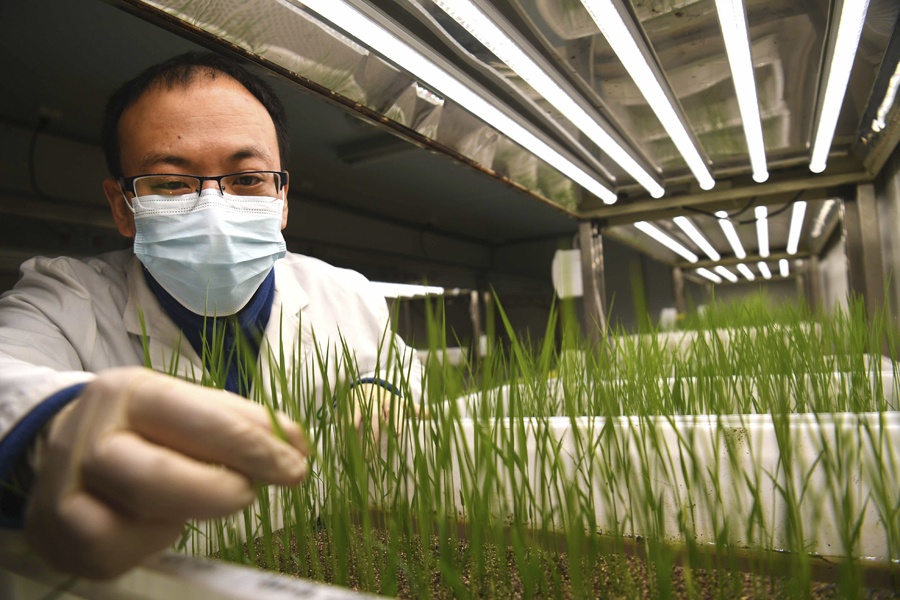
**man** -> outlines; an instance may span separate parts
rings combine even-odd
[[[0,300],[0,477],[23,487],[24,499],[7,484],[2,495],[3,518],[7,527],[23,526],[32,547],[58,569],[86,577],[111,577],[126,570],[176,540],[185,520],[223,517],[254,501],[254,482],[296,486],[305,477],[308,447],[300,430],[285,414],[277,416],[285,440],[275,436],[267,410],[240,397],[249,397],[254,383],[240,376],[234,359],[214,368],[203,348],[214,342],[202,315],[228,316],[223,339],[227,351],[242,338],[262,363],[261,382],[268,381],[266,356],[282,348],[308,370],[317,352],[348,346],[361,372],[373,376],[391,369],[378,354],[389,320],[386,304],[359,274],[286,252],[281,232],[288,220],[288,139],[284,110],[269,86],[234,62],[212,54],[186,54],[146,70],[110,97],[102,135],[111,177],[102,183],[120,234],[135,239],[134,249],[85,260],[36,258],[24,263],[19,284]],[[191,377],[215,371],[229,393],[200,387],[141,367],[149,358],[155,370]],[[410,387],[417,390],[420,367],[413,364]]]

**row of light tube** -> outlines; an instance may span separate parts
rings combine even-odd
[[[304,5],[418,79],[455,102],[602,200],[606,204],[616,203],[617,195],[597,179],[572,162],[498,108],[494,104],[369,17],[345,0],[302,0]],[[277,0],[283,5],[294,10],[299,9],[288,0]]]
[[[698,268],[696,271],[697,274],[713,282],[718,284],[722,283],[723,278],[733,283],[738,282],[738,277],[731,271],[721,264],[713,268],[715,273],[705,268]],[[756,277],[746,264],[740,263],[736,265],[737,270],[749,281],[754,281]],[[768,280],[772,279],[772,274],[767,264],[763,261],[759,261],[757,265],[764,279]],[[789,264],[787,259],[781,259],[779,262],[780,275],[785,278],[789,276]]]
[[[745,12],[742,0],[716,0],[717,11],[743,125],[754,180],[758,182],[766,181],[768,177],[763,137]],[[826,75],[825,89],[822,106],[813,141],[810,168],[815,174],[824,171],[851,73],[867,11],[869,0],[843,0],[830,67]],[[894,95],[900,80],[900,64],[892,80]],[[884,126],[882,117],[873,121],[873,130],[878,131]],[[888,93],[891,97],[889,103],[893,104],[893,94]]]
[[[496,24],[481,10],[469,0],[434,0],[435,4],[461,25],[539,94],[558,110],[613,160],[618,164],[655,198],[663,197],[664,188],[615,140],[565,91]]]
[[[468,0],[435,0],[436,4],[463,26],[543,97],[565,115],[655,198],[662,197],[663,188],[563,90],[481,11]],[[703,189],[711,189],[715,183],[658,81],[611,0],[581,0],[619,58],[688,164]],[[742,0],[716,0],[717,11],[742,120],[754,180],[761,183],[768,179],[765,151],[746,17]],[[822,111],[816,133],[810,167],[815,173],[824,170],[867,10],[868,0],[846,0],[842,9],[833,58],[827,81]]]
[[[690,169],[702,189],[707,190],[714,188],[715,182],[686,129],[666,95],[660,83],[654,74],[647,59],[630,32],[625,22],[612,0],[580,0],[583,4],[659,120]]]
[[[457,79],[343,0],[307,0],[304,4],[426,83],[434,87],[601,199],[605,204],[616,202],[616,195],[599,181],[556,151]],[[648,173],[536,64],[476,7],[466,0],[436,0],[439,5],[464,26],[540,94],[564,114],[654,197],[662,197],[663,187]],[[711,189],[715,182],[627,26],[611,0],[581,0],[657,116],[703,189]],[[717,0],[717,10],[737,96],[755,181],[761,182],[768,178],[745,13],[741,0]],[[868,0],[845,0],[842,5],[832,59],[826,82],[822,108],[815,132],[810,169],[816,173],[824,171],[868,7]],[[279,1],[295,9],[287,0]]]
[[[307,0],[304,4],[360,40],[365,40],[373,49],[399,64],[415,76],[432,85],[458,102],[463,106],[543,159],[608,203],[615,202],[615,195],[598,182],[593,181],[612,197],[597,191],[566,171],[574,168],[585,177],[590,178],[586,173],[563,157],[483,99],[466,86],[380,26],[342,0]],[[552,86],[577,108],[577,104],[519,49],[492,23],[472,4],[463,4],[468,8],[481,17],[485,30],[490,31],[487,25],[494,28],[494,33],[507,42],[504,55],[499,57],[521,76],[528,81],[513,64],[526,71],[532,69],[533,78],[546,88],[549,94],[553,95]],[[691,262],[698,262],[698,256],[648,222],[640,222],[635,224],[637,228]],[[684,217],[679,217],[674,220],[696,244],[713,260],[720,260],[720,256],[690,221]],[[757,220],[757,229],[759,240],[760,256],[767,257],[769,253],[767,218],[767,208],[762,206],[755,209]],[[743,258],[746,254],[731,223],[718,214],[724,232],[738,257]],[[791,230],[794,236],[795,223],[800,223],[796,228],[802,227],[802,219],[805,212],[806,202],[796,203]],[[616,24],[606,29],[597,22],[615,50],[616,46],[605,29],[614,32],[619,47],[627,47]],[[652,74],[624,24],[619,17],[618,22],[630,41],[634,45],[635,55],[641,57],[642,63],[652,78]],[[737,277],[730,271],[720,266],[716,268],[724,277],[737,282]],[[779,264],[783,276],[787,271],[787,261],[783,259]],[[591,15],[597,20],[595,14],[587,4],[596,4],[591,0],[583,0]],[[792,246],[789,239],[789,253],[796,253],[796,244]],[[559,168],[560,161],[565,161],[571,169]],[[681,124],[667,100],[665,101],[679,125]],[[584,114],[598,130],[603,131],[585,112]],[[630,73],[637,83],[641,75],[636,76],[626,64]],[[740,10],[741,21],[746,32],[746,25],[743,19],[743,9]],[[660,94],[665,98],[657,81],[653,78]],[[465,25],[461,19],[448,10],[449,14]],[[618,13],[610,3],[613,12],[618,18]],[[556,98],[564,107],[566,101]],[[397,60],[397,56],[404,56],[404,61]],[[642,73],[639,66],[634,72]],[[739,265],[744,267],[747,273],[753,274],[743,265]],[[544,156],[547,152],[552,153],[550,157]],[[795,236],[799,239],[799,228]],[[450,89],[457,93],[447,93]],[[675,137],[670,131],[670,135],[675,141]],[[522,139],[533,144],[523,143]],[[605,2],[608,0],[597,0],[597,2]],[[661,189],[656,191],[661,196]],[[798,205],[803,206],[798,211]],[[559,110],[563,109],[555,104]],[[644,88],[639,85],[644,93]]]
[[[711,189],[714,185],[712,178],[643,55],[611,0],[581,0],[585,7],[659,119],[703,189]],[[742,0],[716,0],[716,7],[737,98],[752,168],[753,180],[762,182],[768,179],[765,151],[746,17]],[[824,171],[859,42],[868,7],[869,0],[843,0],[830,69],[827,74],[823,104],[816,129],[809,169],[817,173]]]
[[[673,219],[674,223],[713,261],[719,261],[721,256],[690,220],[682,215]],[[807,207],[807,201],[798,201],[793,204],[793,210],[787,249],[788,254],[797,254]],[[693,262],[687,255],[696,257],[695,254],[657,228],[645,222],[641,222],[641,226],[637,228],[669,248]],[[766,206],[757,206],[755,211],[759,250],[759,256],[764,258],[770,255],[768,228],[768,212]],[[741,243],[734,226],[728,218],[726,211],[718,211],[716,216],[725,235],[733,249],[735,256],[741,259],[746,258],[746,252]],[[742,272],[752,273],[742,264],[737,267]]]
[[[791,221],[787,246],[787,253],[793,255],[797,254],[807,207],[807,201],[798,201],[793,204]],[[767,216],[767,208],[764,206],[757,206],[755,210],[757,232],[759,248],[759,255],[762,257],[768,257],[770,253]]]

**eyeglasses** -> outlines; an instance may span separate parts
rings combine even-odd
[[[123,191],[132,193],[135,197],[154,196],[174,197],[200,193],[205,181],[216,181],[220,192],[238,196],[278,197],[288,182],[288,173],[275,171],[247,171],[211,177],[177,174],[153,174],[122,178],[118,181]]]

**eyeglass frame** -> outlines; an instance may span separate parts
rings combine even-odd
[[[133,183],[139,178],[159,176],[170,177],[187,177],[199,180],[201,189],[195,190],[200,193],[206,181],[216,181],[219,191],[223,193],[225,192],[222,182],[224,178],[237,175],[257,173],[277,174],[280,178],[279,188],[276,192],[281,192],[288,184],[289,173],[285,171],[252,170],[248,171],[231,173],[218,176],[203,176],[181,173],[176,174],[172,173],[154,173],[128,177],[123,177],[118,180],[124,194],[129,192],[138,197]]]

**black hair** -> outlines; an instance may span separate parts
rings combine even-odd
[[[111,175],[118,178],[124,176],[121,161],[118,128],[123,113],[155,85],[162,85],[171,88],[191,85],[198,73],[213,79],[220,74],[230,77],[245,87],[266,108],[275,126],[282,170],[286,170],[289,159],[289,141],[286,115],[283,105],[269,84],[250,72],[235,60],[210,52],[189,52],[174,57],[148,68],[116,90],[109,98],[103,117],[102,132],[102,142],[108,168]]]

